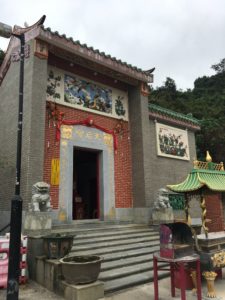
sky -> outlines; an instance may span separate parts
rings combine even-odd
[[[194,81],[198,77],[214,75],[211,65],[220,62],[225,56],[225,0],[219,0],[59,0],[18,0],[0,0],[0,22],[10,25],[19,25],[23,27],[25,22],[32,26],[42,15],[46,15],[44,26],[79,41],[144,70],[149,70],[155,66],[153,87],[162,86],[167,77],[174,79],[178,89],[186,90],[193,87]],[[0,37],[0,49],[6,50],[9,41]]]

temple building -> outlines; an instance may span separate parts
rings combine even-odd
[[[32,185],[42,181],[50,184],[52,215],[54,222],[68,223],[79,220],[123,221],[148,222],[151,218],[151,211],[158,189],[172,182],[180,182],[192,168],[192,160],[196,158],[195,141],[195,131],[200,129],[198,121],[192,117],[176,113],[149,103],[149,84],[153,82],[153,75],[93,48],[44,27],[38,27],[25,30],[24,106],[22,152],[21,193],[24,202],[22,210],[26,211],[32,196]],[[19,79],[19,40],[12,36],[0,71],[0,201],[0,225],[4,225],[9,221],[11,200],[14,192],[15,179],[17,122]]]

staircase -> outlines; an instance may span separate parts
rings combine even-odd
[[[75,235],[74,242],[70,255],[97,255],[103,258],[99,280],[103,281],[105,285],[105,292],[106,294],[121,290],[129,287],[146,283],[153,281],[153,253],[159,250],[159,233],[152,228],[146,225],[133,224],[121,225],[105,224],[96,224],[83,225],[75,230],[74,227],[69,232],[73,231]],[[161,278],[168,276],[168,271],[159,272]]]

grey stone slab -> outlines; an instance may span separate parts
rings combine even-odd
[[[92,250],[87,250],[77,251],[73,248],[71,252],[72,254],[72,252],[78,255],[87,255],[94,254],[102,256],[109,253],[119,252],[128,250],[133,249],[150,248],[148,247],[159,245],[159,241],[151,241],[153,242],[149,242],[143,243],[145,242],[140,243],[136,243],[131,245],[120,245],[112,247],[107,248],[95,249],[94,251]]]
[[[152,253],[148,254],[144,254],[140,256],[132,257],[125,257],[121,259],[110,261],[102,262],[101,266],[101,270],[102,272],[114,269],[115,268],[122,268],[123,266],[127,266],[135,264],[144,262],[149,261],[149,262],[153,260],[153,255]]]
[[[78,251],[84,251],[92,249],[94,249],[117,246],[118,244],[118,240],[108,242],[100,242],[96,240],[95,241],[92,245],[90,242],[87,244],[79,246],[76,246],[76,241],[75,243],[75,247],[74,245],[73,250]],[[152,242],[157,241],[158,243],[158,237],[151,237],[146,236],[142,237],[139,237],[127,239],[124,236],[124,238],[120,240],[120,245],[130,245],[138,243]]]
[[[52,221],[51,214],[48,212],[27,212],[25,213],[24,224],[24,231],[30,231],[28,230],[36,231],[45,230],[43,231],[50,230],[51,230],[52,226]]]
[[[146,283],[153,281],[153,271],[149,271],[145,272],[138,274],[131,275],[123,278],[116,279],[106,282],[105,283],[105,293],[110,293],[123,289]],[[169,276],[169,272],[167,271],[163,271],[162,273],[161,271],[159,277],[161,278]]]
[[[104,283],[100,281],[96,281],[96,282],[90,284],[80,285],[72,285],[68,284],[65,282],[62,283],[64,291],[64,298],[68,300],[98,300],[98,299],[103,297],[104,295]]]
[[[103,259],[104,257],[104,261],[112,261],[117,259],[121,259],[127,257],[131,257],[140,256],[144,254],[154,253],[155,252],[159,251],[159,246],[153,246],[151,247],[142,248],[134,249],[128,249],[120,252],[114,253],[104,254]]]
[[[157,234],[146,233],[142,233],[140,234],[132,234],[126,235],[112,236],[98,237],[91,239],[92,238],[87,239],[83,239],[82,237],[76,235],[76,237],[74,241],[74,245],[75,245],[79,243],[79,245],[86,245],[91,243],[95,243],[108,242],[115,241],[119,242],[124,239],[125,236],[127,241],[137,238],[144,238],[153,240],[155,239],[159,239],[159,235]]]
[[[76,238],[83,241],[84,242],[89,239],[93,240],[94,238],[99,239],[99,238],[106,239],[104,238],[110,239],[110,238],[114,240],[123,238],[124,235],[128,237],[136,236],[140,234],[152,236],[158,235],[158,233],[157,232],[149,231],[145,229],[141,229],[143,230],[136,230],[130,231],[132,230],[126,231],[121,231],[115,232],[115,230],[113,231],[104,232],[92,233],[93,234],[89,233],[88,234],[82,233],[83,234],[78,233],[76,236]]]
[[[127,266],[123,266],[123,268],[119,268],[107,271],[101,272],[99,276],[99,279],[105,281],[105,282],[114,279],[119,278],[130,275],[135,274],[141,273],[147,271],[152,270],[153,266],[153,265],[152,261],[147,261],[145,262],[140,263],[133,265]]]

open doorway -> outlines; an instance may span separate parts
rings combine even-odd
[[[99,152],[78,148],[74,148],[73,157],[73,220],[90,219],[99,219],[99,163]]]

